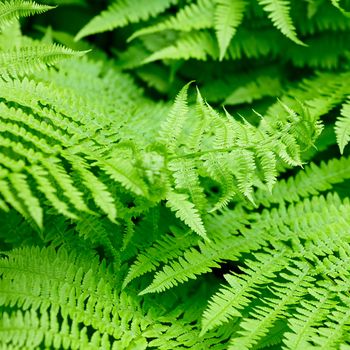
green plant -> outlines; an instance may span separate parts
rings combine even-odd
[[[75,25],[82,26],[89,16],[99,10],[97,1],[43,1],[42,6],[31,1],[14,0],[0,2],[0,349],[8,349],[280,349],[347,349],[350,345],[349,279],[350,243],[349,197],[350,161],[347,145],[350,141],[349,112],[350,81],[347,36],[350,26],[346,1],[235,0],[161,1],[115,0],[76,34]],[[62,11],[55,18],[46,13],[23,21],[21,33],[19,18],[48,11]],[[75,24],[66,20],[71,13],[77,14]],[[96,33],[92,40],[77,40]],[[101,32],[121,28],[111,34]]]

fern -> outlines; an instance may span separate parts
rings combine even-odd
[[[236,31],[237,27],[242,23],[243,17],[245,5],[246,5],[244,1],[237,1],[233,2],[224,0],[218,0],[216,2],[214,26],[216,31],[220,52],[220,59],[223,59],[229,44]]]
[[[237,0],[147,1],[114,0],[105,5],[83,0],[42,1],[46,5],[13,0],[0,3],[0,349],[179,349],[349,349],[350,226],[348,126],[350,47],[347,39],[350,29],[346,1]],[[49,13],[40,19],[24,18],[50,9],[59,4],[53,18]]]
[[[45,5],[41,5],[34,2],[29,1],[17,0],[10,0],[12,1],[0,2],[0,28],[4,28],[10,24],[15,20],[21,17],[25,17],[30,16],[35,14],[39,14],[54,8],[55,7]]]
[[[303,45],[303,42],[298,38],[296,33],[295,28],[289,14],[289,0],[259,0],[259,3],[269,15],[270,18],[276,27],[285,35],[290,39],[299,45]]]
[[[47,66],[53,65],[60,60],[76,56],[81,56],[84,52],[79,53],[58,45],[44,45],[40,44],[27,47],[23,47],[19,49],[14,49],[11,53],[11,51],[0,53],[0,73],[3,78],[10,76],[21,76],[42,69]]]
[[[129,23],[132,23],[147,19],[151,16],[164,11],[173,3],[178,2],[175,0],[169,0],[163,1],[157,0],[145,1],[138,4],[137,8],[131,0],[125,0],[121,1],[117,0],[111,4],[109,8],[96,17],[83,28],[79,32],[76,37],[76,41],[88,35],[89,35],[113,29],[117,27],[124,26]]]

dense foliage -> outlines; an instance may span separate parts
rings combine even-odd
[[[51,0],[39,1],[7,0],[0,4],[0,349],[230,349],[234,350],[257,349],[350,349],[350,159],[348,145],[350,137],[350,2],[337,0]]]

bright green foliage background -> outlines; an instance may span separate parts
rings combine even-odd
[[[37,3],[23,0],[0,1],[0,349],[137,349],[216,349],[245,350],[249,349],[350,350],[350,152],[350,0],[43,0]]]

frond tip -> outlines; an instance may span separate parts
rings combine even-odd
[[[14,0],[9,1],[0,2],[0,30],[13,22],[13,21],[22,17],[27,17],[35,14],[39,14],[47,11],[51,9],[56,8],[54,6],[42,5],[32,1]]]
[[[290,16],[290,0],[258,0],[259,4],[263,6],[263,9],[267,12],[269,17],[273,23],[284,35],[297,44],[305,46],[305,45],[297,36],[295,27],[292,20]]]
[[[35,71],[44,69],[48,66],[52,66],[61,60],[84,55],[90,51],[75,51],[61,45],[53,44],[40,44],[42,43],[33,45],[17,48],[4,52],[0,52],[0,76],[5,77],[10,76],[14,77],[32,73]]]

